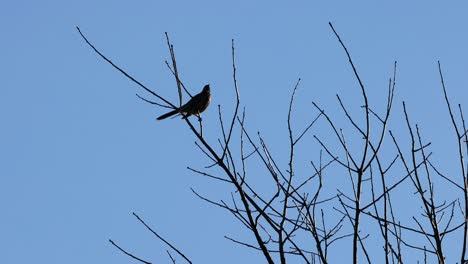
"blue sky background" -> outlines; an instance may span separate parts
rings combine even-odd
[[[140,225],[130,213],[135,212],[192,258],[195,263],[259,263],[262,258],[259,254],[223,239],[224,234],[247,240],[251,239],[231,215],[196,198],[190,190],[190,186],[216,200],[229,198],[229,188],[189,172],[185,166],[200,168],[210,164],[193,143],[195,139],[184,123],[175,118],[159,122],[154,119],[164,111],[139,101],[135,93],[150,97],[101,59],[86,46],[75,29],[77,25],[101,51],[143,83],[172,100],[176,100],[175,83],[163,61],[170,59],[163,33],[168,31],[175,47],[180,73],[185,84],[196,94],[206,82],[212,85],[213,103],[204,115],[207,136],[214,142],[219,135],[216,106],[220,103],[229,114],[233,107],[231,55],[231,39],[235,38],[240,94],[247,113],[247,125],[251,132],[261,131],[282,166],[286,169],[287,136],[286,119],[289,95],[297,79],[302,78],[294,115],[298,131],[314,118],[313,100],[340,119],[335,94],[339,93],[358,114],[362,98],[344,53],[328,25],[331,20],[351,52],[372,101],[378,107],[385,99],[388,78],[392,76],[393,61],[398,60],[397,89],[392,124],[397,131],[403,124],[401,101],[406,100],[412,120],[418,122],[427,139],[433,142],[434,159],[447,174],[456,173],[455,144],[444,104],[437,69],[437,60],[441,60],[449,93],[454,103],[465,103],[467,98],[468,40],[466,32],[468,3],[460,1],[447,3],[439,1],[393,1],[381,4],[373,1],[145,1],[3,1],[0,10],[0,73],[0,256],[0,263],[133,263],[108,243],[110,237],[130,251],[155,263],[169,263],[164,246]],[[317,157],[318,148],[310,135],[300,152],[299,165]],[[345,261],[350,246],[331,258],[337,261]],[[443,198],[451,191],[443,181],[437,191]],[[330,182],[331,189],[346,176],[334,175]],[[450,241],[455,247],[462,242],[459,237]]]

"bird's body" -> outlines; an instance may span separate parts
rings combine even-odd
[[[161,116],[156,119],[161,120],[174,115],[181,113],[185,115],[184,119],[185,118],[191,115],[195,115],[199,116],[199,114],[203,112],[207,108],[210,103],[211,98],[210,89],[210,85],[205,85],[202,91],[198,94],[193,97],[186,103],[180,107]]]

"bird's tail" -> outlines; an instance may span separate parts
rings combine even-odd
[[[179,110],[177,109],[174,110],[169,112],[158,117],[157,120],[162,120],[178,113],[179,113]]]

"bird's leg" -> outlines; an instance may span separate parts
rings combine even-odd
[[[196,114],[197,117],[199,122],[203,121],[202,120],[201,115],[200,114]]]
[[[200,134],[203,138],[203,133],[202,120],[201,116],[198,114],[196,114],[197,117],[199,122],[200,130]]]

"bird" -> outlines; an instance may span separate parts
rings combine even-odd
[[[210,88],[209,84],[207,84],[200,93],[194,96],[186,103],[180,107],[158,117],[157,120],[162,120],[171,116],[178,114],[184,114],[183,118],[187,118],[191,115],[195,115],[199,116],[199,114],[206,110],[210,103],[211,99]]]

